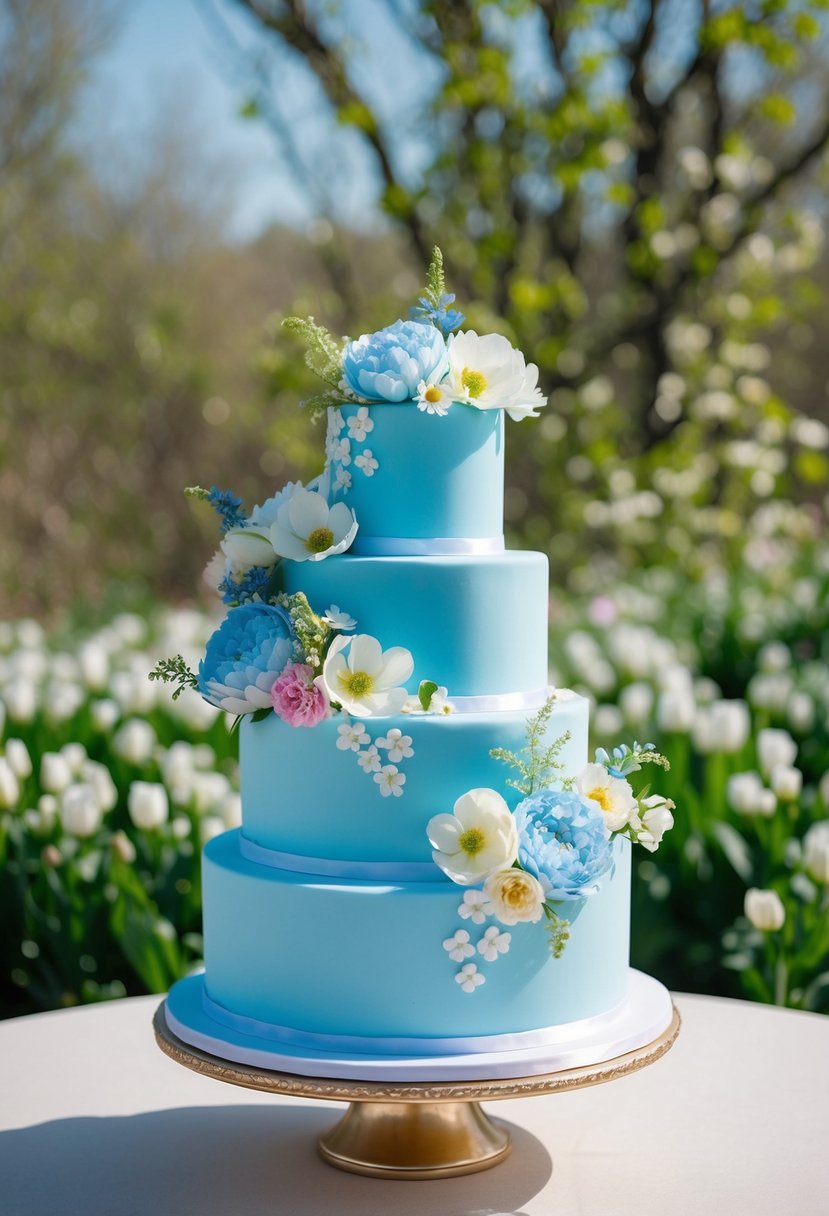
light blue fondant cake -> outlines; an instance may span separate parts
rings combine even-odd
[[[542,403],[534,370],[502,337],[447,333],[459,316],[433,282],[418,318],[350,343],[328,378],[341,387],[322,401],[327,419],[325,470],[308,489],[294,482],[246,516],[238,499],[215,490],[205,494],[222,516],[221,554],[211,567],[228,610],[195,679],[207,700],[240,717],[242,826],[209,842],[203,864],[205,968],[200,1009],[218,1041],[235,1036],[305,1052],[416,1057],[513,1049],[573,1035],[625,1003],[627,984],[631,844],[655,849],[671,818],[667,800],[634,796],[628,777],[649,760],[661,761],[650,745],[618,748],[588,764],[588,704],[581,696],[547,687],[547,560],[543,554],[503,550],[504,416],[531,417]]]

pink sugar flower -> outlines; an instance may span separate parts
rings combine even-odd
[[[274,710],[280,718],[290,725],[296,727],[302,726],[313,727],[329,715],[329,704],[323,692],[314,683],[314,674],[312,668],[305,664],[289,663],[273,684],[271,691],[271,697]]]

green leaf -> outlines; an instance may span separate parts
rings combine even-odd
[[[751,851],[748,844],[739,832],[731,825],[725,822],[720,821],[713,824],[713,832],[727,859],[737,874],[747,886],[751,885],[753,874],[753,865]]]
[[[252,722],[259,722],[271,717],[274,711],[269,708],[261,708],[254,711],[250,716]]]
[[[418,690],[418,698],[424,711],[428,712],[431,702],[433,694],[437,691],[438,686],[434,681],[425,680],[420,683]]]
[[[309,369],[336,389],[339,385],[342,372],[342,357],[343,341],[335,339],[326,328],[317,324],[313,317],[304,318],[289,316],[283,320],[282,325],[288,332],[296,335],[306,345],[305,362]]]
[[[177,700],[186,687],[198,690],[198,677],[190,670],[180,653],[172,658],[160,660],[152,671],[148,673],[148,680],[153,681],[159,681],[176,685],[175,689],[172,694],[172,700]]]
[[[445,281],[443,257],[441,249],[436,245],[433,250],[430,264],[427,273],[427,284],[424,294],[431,305],[439,309],[441,298],[445,293]]]

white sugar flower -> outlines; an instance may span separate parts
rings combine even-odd
[[[448,384],[428,383],[422,379],[418,385],[416,401],[419,409],[425,413],[440,416],[446,416],[453,401],[452,392]]]
[[[345,490],[350,490],[352,486],[352,474],[346,468],[340,467],[337,470],[333,485],[334,491]]]
[[[674,819],[671,811],[676,808],[674,802],[658,794],[654,794],[642,800],[641,804],[643,811],[641,818],[642,826],[637,832],[637,842],[651,852],[656,851],[666,831],[670,830],[674,825]]]
[[[451,960],[457,962],[461,962],[465,959],[475,955],[475,947],[471,944],[469,933],[463,929],[458,929],[453,936],[443,941],[443,947],[448,953]]]
[[[372,774],[381,772],[382,766],[381,760],[376,746],[373,743],[371,746],[362,751],[358,752],[357,761],[360,767],[364,772]]]
[[[400,713],[405,714],[418,713],[422,712],[422,707],[418,696],[407,696],[400,708]]]
[[[253,567],[269,568],[275,564],[277,557],[269,538],[268,531],[246,526],[229,528],[220,543],[220,548],[228,563],[221,573],[219,580],[228,574],[232,577],[242,575]],[[211,586],[218,572],[218,564],[211,561],[205,571],[205,579],[211,579]],[[218,590],[218,582],[214,589]]]
[[[349,631],[356,627],[357,621],[347,613],[341,610],[338,605],[332,604],[326,610],[321,619],[324,621],[333,629],[345,631]]]
[[[484,896],[488,899],[491,912],[504,924],[510,925],[523,922],[536,923],[542,918],[545,894],[541,884],[535,876],[517,868],[508,868],[490,875],[484,885]]]
[[[348,430],[350,438],[355,441],[361,443],[365,441],[366,435],[374,429],[374,422],[370,415],[367,406],[361,406],[355,415],[350,418],[348,422]]]
[[[350,440],[346,437],[341,437],[334,445],[331,459],[347,467],[351,462],[351,447]]]
[[[464,891],[463,901],[457,910],[459,916],[463,919],[470,919],[473,924],[482,924],[493,911],[492,904],[482,890],[473,889]]]
[[[330,701],[341,704],[346,711],[354,715],[387,716],[397,713],[408,695],[403,685],[411,677],[414,665],[411,653],[403,647],[393,647],[383,652],[379,640],[361,633],[350,638],[340,636],[335,639],[328,652],[321,675],[315,681],[327,695]]]
[[[439,686],[432,694],[429,706],[429,713],[448,715],[455,711],[455,706],[448,698],[448,689],[444,686]]]
[[[452,881],[465,886],[475,885],[496,871],[510,867],[516,859],[518,842],[514,819],[504,799],[495,790],[480,788],[467,792],[456,801],[452,814],[444,813],[434,816],[427,825],[427,835],[433,847],[433,859]]]
[[[502,932],[497,926],[490,926],[485,932],[482,938],[477,942],[477,952],[488,962],[495,962],[499,956],[508,952],[511,941],[511,934]]]
[[[472,963],[466,963],[455,976],[456,982],[460,985],[463,992],[468,993],[472,993],[480,986],[485,983],[485,977],[478,970],[476,964]]]
[[[338,436],[345,426],[345,420],[343,414],[339,408],[334,407],[329,409],[328,414],[328,426],[334,434]]]
[[[336,742],[338,748],[342,750],[351,750],[357,753],[363,745],[370,743],[370,738],[362,722],[342,724],[338,728],[338,738]]]
[[[782,928],[786,918],[785,907],[776,891],[751,888],[746,893],[744,899],[744,913],[754,928],[764,932],[775,932]]]
[[[398,771],[395,765],[385,765],[374,776],[374,781],[378,784],[381,794],[385,797],[392,795],[396,797],[402,796],[404,792],[402,788],[406,781],[406,776]]]
[[[131,784],[128,796],[128,811],[134,825],[143,830],[153,830],[165,823],[169,813],[169,805],[166,791],[161,784],[136,781]]]
[[[270,528],[270,541],[276,554],[294,561],[318,560],[346,551],[353,542],[358,526],[353,512],[341,502],[330,507],[322,494],[299,488],[278,511],[276,521]]]
[[[396,728],[392,728],[387,732],[386,736],[376,739],[376,747],[388,751],[388,759],[396,764],[405,758],[411,758],[415,753],[411,746],[412,738]]]
[[[611,775],[603,765],[592,763],[586,766],[576,779],[576,787],[580,794],[596,803],[604,813],[606,825],[610,831],[618,831],[638,816],[638,806],[631,787],[625,779]]]
[[[538,387],[538,368],[533,364],[526,365],[523,353],[514,349],[506,338],[497,334],[479,335],[472,330],[452,335],[447,344],[449,371],[444,384],[454,400],[482,409],[504,408],[514,420],[538,416],[537,410],[546,404],[546,399]]]
[[[793,766],[797,753],[797,744],[786,730],[768,728],[759,731],[756,740],[758,761],[761,771],[768,776],[777,765]]]
[[[379,467],[379,462],[374,456],[371,449],[365,449],[362,453],[355,457],[354,464],[363,472],[366,477],[372,477],[374,473]]]

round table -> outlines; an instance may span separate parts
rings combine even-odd
[[[155,996],[0,1022],[0,1192],[4,1216],[248,1216],[389,1216],[577,1216],[696,1216],[721,1209],[733,1216],[825,1215],[829,1208],[826,1183],[826,1129],[829,1124],[829,1019],[745,1003],[688,995],[675,998],[683,1019],[683,1031],[670,1053],[651,1067],[608,1085],[499,1103],[494,1112],[509,1123],[515,1148],[505,1163],[486,1173],[437,1181],[387,1181],[336,1172],[319,1160],[314,1144],[341,1104],[272,1096],[221,1084],[182,1069],[157,1050],[152,1031]]]

